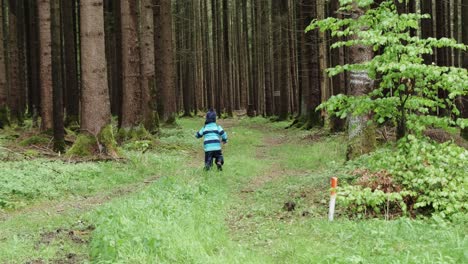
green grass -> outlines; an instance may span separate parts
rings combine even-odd
[[[328,180],[344,162],[345,140],[340,136],[333,136],[310,142],[306,136],[311,133],[300,130],[284,130],[288,122],[269,123],[266,119],[256,118],[237,121],[227,120],[223,125],[231,140],[224,150],[226,164],[222,173],[203,171],[202,141],[196,141],[193,136],[203,123],[202,119],[180,119],[176,127],[164,129],[154,151],[144,154],[130,153],[130,162],[126,164],[109,163],[72,165],[59,163],[47,165],[68,175],[69,183],[77,188],[69,188],[45,174],[36,180],[43,181],[44,188],[51,188],[55,195],[44,192],[30,199],[16,198],[26,203],[25,213],[10,213],[10,218],[0,223],[0,263],[21,263],[39,259],[50,262],[65,258],[72,252],[80,262],[111,263],[467,263],[467,227],[461,223],[446,223],[438,224],[428,221],[402,219],[394,221],[372,220],[351,221],[340,215],[332,224],[326,220],[328,201]],[[56,198],[58,205],[64,194],[69,200],[78,195],[97,195],[104,190],[110,191],[116,187],[140,181],[150,175],[161,175],[160,179],[135,192],[105,201],[103,207],[71,207],[63,213],[57,212],[56,208],[27,212],[30,203]],[[97,228],[83,238],[91,240],[89,244],[78,244],[62,232],[48,244],[44,243],[44,234],[62,228],[69,230],[84,230],[90,224]],[[24,164],[8,170],[34,177],[18,169],[29,171],[44,165],[29,161]],[[295,211],[287,212],[283,207],[286,202],[295,202]],[[35,186],[36,182],[25,181],[24,186]]]

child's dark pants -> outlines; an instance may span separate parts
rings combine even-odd
[[[221,149],[217,151],[209,151],[205,152],[205,168],[206,170],[210,170],[214,159],[217,165],[218,169],[218,170],[222,170],[222,165],[224,164],[224,160]]]

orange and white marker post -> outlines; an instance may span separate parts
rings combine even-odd
[[[332,177],[331,180],[331,192],[330,196],[329,213],[329,221],[333,221],[334,217],[335,206],[336,200],[336,190],[338,182],[338,178],[336,177]]]

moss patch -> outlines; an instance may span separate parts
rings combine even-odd
[[[50,142],[50,138],[49,138],[45,135],[41,134],[39,135],[34,135],[21,141],[19,144],[21,146],[25,147],[35,145],[42,145],[47,144]]]
[[[369,125],[363,124],[364,128],[363,126],[361,133],[360,133],[350,140],[347,151],[346,156],[347,160],[351,160],[360,156],[371,152],[375,150],[377,145],[377,142],[375,133],[376,129],[375,125]]]
[[[114,158],[118,158],[120,156],[114,134],[112,125],[106,125],[101,131],[98,136],[98,138],[102,147],[105,149],[101,150],[101,152],[103,152],[108,155],[109,155]]]
[[[0,107],[0,128],[3,128],[7,126],[10,126],[10,121],[8,115],[8,109],[5,107]]]
[[[82,134],[77,137],[77,138],[75,142],[71,148],[67,151],[66,155],[69,156],[73,156],[84,157],[93,155],[97,148],[96,140],[94,136]]]
[[[150,132],[143,126],[137,126],[139,127],[127,128],[122,128],[118,130],[117,137],[116,137],[118,142],[132,141],[139,140],[152,140],[153,138]]]

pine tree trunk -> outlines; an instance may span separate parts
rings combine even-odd
[[[271,10],[270,1],[266,1],[267,7],[265,8],[267,13],[264,17],[262,23],[263,21],[263,37],[265,41],[264,50],[264,57],[265,69],[264,73],[265,85],[265,112],[266,116],[273,116],[273,96],[271,76],[271,59],[272,55],[271,50],[271,25],[270,21],[271,17]]]
[[[223,0],[223,41],[224,41],[223,45],[224,51],[224,79],[226,84],[224,88],[226,96],[226,104],[227,114],[232,117],[233,114],[232,88],[231,79],[231,59],[229,47],[230,47],[229,34],[230,30],[229,29],[229,9],[227,0]]]
[[[468,46],[468,1],[464,0],[463,2],[462,0],[462,11],[463,9],[462,16],[462,34],[463,38],[462,39],[464,44]],[[461,111],[461,117],[464,118],[468,118],[468,96],[464,96],[461,101],[461,106],[462,104]],[[463,54],[463,66],[461,67],[468,68],[468,52],[465,51]],[[465,128],[461,130],[461,136],[466,140],[468,140],[468,127],[465,127]]]
[[[27,93],[26,89],[27,85],[27,64],[28,64],[26,56],[26,35],[25,12],[25,1],[17,1],[16,5],[17,27],[18,58],[18,96],[17,100],[18,104],[18,119],[20,124],[22,124],[26,110],[26,105]]]
[[[302,52],[301,57],[302,73],[301,71],[302,93],[301,114],[305,124],[305,128],[307,129],[321,124],[320,115],[315,109],[321,104],[321,85],[319,57],[319,35],[318,30],[314,30],[307,33],[301,32],[301,37],[302,41],[301,48]],[[304,0],[302,3],[301,14],[302,12],[301,18],[304,28],[308,25],[313,18],[317,17],[317,2]]]
[[[421,24],[421,37],[424,39],[431,37],[433,37],[433,29],[432,31],[433,25],[431,17],[427,19],[422,19]],[[421,1],[421,13],[424,14],[431,14],[431,16],[433,12],[432,7],[432,3],[429,1],[425,0]],[[430,64],[433,60],[432,55],[428,54],[427,54],[423,56],[426,64]]]
[[[63,101],[62,68],[62,64],[61,25],[60,0],[51,0],[51,4],[50,8],[51,12],[51,22],[52,52],[52,71],[53,93],[53,124],[54,146],[54,151],[61,153],[63,153],[65,149],[64,134],[64,116]]]
[[[50,0],[42,0],[38,2],[39,32],[40,43],[39,47],[40,51],[40,65],[41,109],[41,131],[53,130],[53,94],[52,71],[52,48],[51,25],[51,5]]]
[[[26,8],[27,39],[26,43],[27,47],[26,46],[28,61],[27,69],[28,75],[28,106],[29,114],[32,115],[32,122],[34,127],[38,127],[38,118],[40,106],[40,49],[37,48],[40,47],[39,36],[38,18],[37,1],[28,1]]]
[[[344,73],[342,73],[333,77],[332,84],[332,95],[345,94],[346,78]],[[340,47],[331,50],[331,68],[339,65],[344,65],[344,47]],[[330,132],[339,132],[345,130],[345,120],[335,116],[330,117]],[[343,15],[337,12],[339,8],[339,0],[332,0],[330,3],[330,10],[333,14],[333,17],[336,17],[342,19]],[[332,43],[336,43],[337,41],[342,40],[338,37],[332,37]]]
[[[5,126],[9,125],[9,119],[7,115],[7,105],[8,87],[6,70],[5,57],[5,48],[3,40],[5,36],[3,29],[3,23],[4,19],[3,14],[3,7],[4,9],[3,1],[5,0],[0,0],[0,128],[4,128]]]
[[[122,85],[122,45],[121,22],[121,1],[107,0],[104,1],[105,17],[105,41],[107,65],[108,83],[111,105],[111,111],[112,115],[118,116],[119,126],[120,128],[122,123]]]
[[[76,32],[76,11],[76,4],[75,0],[70,0],[68,1],[62,1],[63,44],[64,48],[63,60],[64,64],[64,76],[63,80],[64,88],[64,103],[66,111],[66,123],[67,125],[78,122],[79,114],[79,86],[77,64],[77,44],[75,32]]]
[[[20,76],[19,46],[18,35],[18,29],[17,2],[13,0],[9,0],[8,25],[8,45],[9,63],[7,68],[9,76],[9,93],[8,97],[10,112],[10,116],[12,120],[17,120],[20,124],[22,121],[22,116],[20,104],[21,91]]]
[[[156,25],[160,25],[159,29],[160,39],[159,38],[160,43],[156,47],[156,72],[160,74],[157,85],[160,92],[160,96],[158,96],[158,110],[161,121],[165,123],[171,123],[175,122],[176,112],[176,97],[175,72],[173,48],[172,37],[172,27],[171,0],[156,0],[156,8],[155,12],[159,14],[156,17],[157,20]]]
[[[85,131],[96,136],[100,133],[102,129],[110,123],[111,119],[109,93],[107,82],[107,74],[105,53],[104,26],[104,13],[102,0],[80,0],[80,13],[81,59],[82,87],[81,128]]]
[[[154,27],[153,0],[141,0],[141,13],[140,11],[141,27],[140,35],[141,43],[141,72],[142,76],[141,80],[142,98],[142,107],[141,105],[142,113],[142,122],[146,129],[150,131],[154,131],[158,125],[154,116],[155,106],[154,100],[156,99],[155,94],[155,63],[154,40]]]
[[[290,106],[290,93],[289,78],[288,55],[288,43],[287,20],[288,4],[287,0],[280,0],[279,12],[279,24],[281,28],[280,33],[279,42],[280,40],[280,54],[279,58],[280,68],[280,84],[281,84],[279,88],[280,92],[280,103],[279,120],[285,120],[288,118]]]
[[[122,77],[123,86],[122,109],[122,120],[121,127],[126,129],[136,126],[140,123],[141,103],[142,91],[141,93],[140,72],[140,53],[138,39],[138,6],[136,1],[132,0],[121,1],[121,23],[122,45]]]

